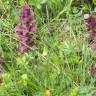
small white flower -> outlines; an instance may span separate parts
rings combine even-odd
[[[84,19],[88,19],[90,15],[88,14],[84,14]]]

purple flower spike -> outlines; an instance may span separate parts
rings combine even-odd
[[[25,25],[21,25],[16,27],[16,31],[21,32],[19,31],[27,32],[28,30],[26,26]]]
[[[32,18],[26,18],[28,17],[24,18],[20,18],[20,22],[23,23],[30,23],[31,20],[32,22]]]
[[[23,23],[30,23],[34,20],[34,16],[33,11],[32,12],[27,4],[21,9],[20,14],[20,22]]]
[[[24,5],[20,12],[20,16],[23,17],[27,17],[31,15],[32,16],[33,14],[34,16],[33,11],[31,11],[29,6],[27,5],[29,4],[25,4],[25,7]]]
[[[20,26],[19,24],[16,28],[16,30],[17,34],[16,32],[17,37],[20,41],[19,49],[20,53],[24,53],[27,52],[30,47],[33,46],[35,50],[34,41],[32,41],[32,37],[33,38],[35,34],[31,35],[30,36],[30,32],[36,32],[36,20],[34,18],[34,14],[32,10],[30,10],[30,6],[29,8],[28,4],[24,4],[26,5],[20,10],[20,15],[19,13],[20,19],[19,17]],[[25,46],[26,45],[28,46]]]
[[[29,31],[32,32],[36,32],[36,25],[34,24],[29,26]]]
[[[96,17],[90,16],[86,21],[89,28],[89,29],[93,29],[91,30],[95,29],[96,31]]]
[[[94,16],[90,16],[86,21],[89,33],[88,34],[88,38],[90,42],[90,45],[92,49],[96,49],[96,17]]]

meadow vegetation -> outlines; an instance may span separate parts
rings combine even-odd
[[[96,96],[96,56],[95,47],[93,50],[90,46],[90,40],[87,38],[88,36],[89,27],[93,24],[95,27],[96,25],[96,21],[93,23],[87,22],[89,26],[86,25],[86,19],[85,21],[84,15],[95,16],[96,12],[94,12],[94,10],[93,5],[85,1],[86,2],[79,2],[82,0],[0,0],[0,96]],[[26,4],[30,7],[27,7],[32,11],[31,17],[34,12],[35,28],[36,26],[35,32],[31,32],[27,34],[24,38],[19,36],[22,36],[16,32],[22,30],[22,28],[16,30],[16,27],[22,25],[26,25],[33,24],[30,20],[27,23],[19,20],[20,16],[20,10],[22,10]],[[96,2],[95,0],[93,0],[94,2],[93,3],[95,7]],[[20,47],[21,43],[26,44],[24,45]],[[96,27],[91,31],[96,31]],[[32,38],[32,43],[30,43]],[[29,31],[29,29],[26,30]],[[27,51],[24,50],[26,49]]]

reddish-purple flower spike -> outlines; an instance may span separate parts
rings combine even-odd
[[[36,22],[34,18],[34,14],[32,10],[31,11],[28,5],[28,4],[27,4],[21,9],[20,14],[20,21],[19,19],[20,23],[28,25],[27,28],[28,31],[31,32],[35,32],[36,30]]]
[[[36,32],[36,26],[35,21],[33,24],[29,26],[29,32]]]
[[[86,21],[89,33],[88,34],[88,38],[90,41],[90,46],[92,49],[96,49],[96,17],[94,16],[90,16]]]
[[[31,17],[29,18],[25,17],[27,18],[20,18],[20,22],[23,23],[30,23],[31,20],[32,22],[32,18]]]
[[[91,16],[86,20],[89,30],[92,30],[90,29],[95,30],[96,30],[96,17]]]
[[[27,3],[26,5],[25,3],[25,7],[24,5],[20,12],[20,16],[23,17],[27,17],[33,14],[33,12],[32,14],[30,8]]]
[[[23,32],[17,32],[17,37],[20,41],[24,42],[28,41],[29,38],[28,35]]]
[[[20,25],[16,27],[16,31],[20,32],[23,31],[24,33],[28,33],[28,29],[27,26],[23,25]]]
[[[30,35],[30,32],[36,32],[36,22],[34,18],[34,14],[32,10],[30,10],[30,6],[29,8],[28,4],[24,4],[26,5],[21,9],[19,16],[20,16],[19,23],[20,21],[20,25],[17,26],[16,29],[17,38],[20,40],[21,44],[19,45],[19,49],[20,53],[24,53],[27,52],[28,48],[31,48],[29,47],[36,49],[34,48],[36,47],[32,47],[30,46],[34,46],[34,45],[33,40],[31,44],[31,40],[34,36],[34,34],[32,35]],[[31,45],[32,43],[33,45]]]
[[[30,23],[34,20],[34,14],[32,10],[30,10],[30,8],[27,3],[21,10],[20,13],[20,22],[25,23],[31,22]]]

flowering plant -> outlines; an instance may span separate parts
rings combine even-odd
[[[89,33],[88,34],[88,38],[90,42],[90,45],[92,49],[96,49],[96,17],[95,16],[91,16],[87,19],[86,20],[86,21]]]
[[[34,32],[36,32],[36,21],[34,17],[34,13],[31,9],[30,11],[30,6],[29,8],[28,4],[25,4],[21,10],[20,11],[19,16],[20,16],[19,20],[20,26],[19,24],[16,28],[17,39],[19,39],[21,43],[20,42],[19,49],[20,53],[24,53],[27,52],[29,47],[36,48],[36,45],[34,45],[34,40],[32,40],[36,38],[35,37]]]

